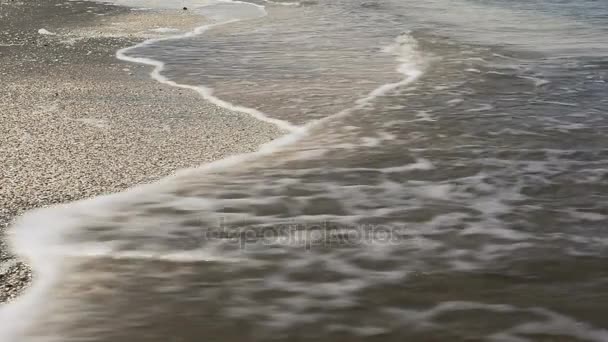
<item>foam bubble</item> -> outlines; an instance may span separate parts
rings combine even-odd
[[[38,30],[38,33],[44,35],[56,35],[56,34],[47,30],[43,28],[42,28]]]
[[[180,30],[175,28],[162,27],[160,28],[150,29],[149,31],[160,33],[170,33],[177,32]]]

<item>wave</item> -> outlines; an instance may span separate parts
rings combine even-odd
[[[120,60],[154,67],[149,76],[161,83],[197,92],[205,100],[227,109],[249,115],[257,119],[275,125],[287,133],[283,136],[263,146],[256,152],[233,156],[192,169],[180,171],[154,184],[139,186],[118,194],[98,197],[86,200],[33,211],[20,218],[11,231],[10,243],[15,251],[29,262],[35,274],[33,286],[18,300],[0,309],[0,322],[7,322],[0,329],[0,341],[14,341],[33,324],[33,312],[48,299],[49,292],[55,287],[70,268],[65,262],[66,257],[71,255],[95,257],[103,256],[137,258],[156,258],[158,255],[135,251],[115,254],[113,250],[102,244],[93,243],[74,245],[66,242],[66,236],[72,231],[94,223],[88,221],[92,217],[103,216],[105,212],[112,212],[124,199],[149,196],[161,187],[171,186],[172,181],[193,172],[199,177],[235,166],[246,167],[246,162],[274,153],[287,146],[295,144],[312,130],[338,117],[348,115],[365,106],[379,97],[413,82],[422,75],[424,66],[415,39],[406,33],[396,38],[394,44],[385,48],[385,52],[393,54],[399,63],[398,73],[404,76],[399,82],[385,84],[373,90],[365,97],[358,100],[354,106],[322,119],[298,126],[284,120],[277,119],[258,110],[226,101],[214,96],[213,89],[203,86],[196,86],[178,83],[163,75],[165,63],[150,58],[134,57],[128,54],[137,48],[165,41],[189,38],[200,35],[218,26],[231,24],[248,18],[234,18],[198,27],[185,34],[150,40],[117,51],[116,56]],[[268,15],[264,6],[240,1],[226,1],[218,2],[256,7],[259,16]],[[186,260],[193,257],[189,254],[169,253],[162,256],[168,260]],[[217,257],[210,254],[202,257],[207,260]]]

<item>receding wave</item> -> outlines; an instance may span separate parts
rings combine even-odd
[[[152,79],[201,94],[202,99],[280,127],[286,134],[256,151],[179,172],[160,181],[116,194],[27,213],[14,227],[13,247],[31,262],[36,272],[35,286],[18,301],[0,311],[0,321],[21,322],[3,328],[7,340],[41,341],[292,340],[469,340],[524,341],[548,338],[599,341],[608,340],[602,304],[607,240],[604,226],[608,217],[605,199],[607,159],[603,94],[608,73],[604,59],[566,41],[566,49],[533,48],[537,38],[526,40],[526,25],[517,32],[514,11],[462,1],[458,10],[442,6],[446,2],[320,1],[309,7],[302,2],[254,2],[190,2],[188,5],[212,21],[186,34],[151,40],[117,51],[120,60],[152,66]],[[527,26],[533,17],[557,30],[572,19],[519,9]],[[493,13],[501,25],[466,22],[475,15],[453,19],[462,13]]]

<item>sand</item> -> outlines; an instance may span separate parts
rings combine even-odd
[[[150,68],[123,62],[115,59],[115,51],[145,39],[174,33],[160,28],[172,28],[181,31],[200,24],[204,19],[191,14],[164,12],[132,11],[124,8],[85,2],[70,2],[51,0],[37,2],[0,0],[0,131],[0,232],[4,238],[10,231],[10,223],[19,215],[31,209],[123,190],[134,185],[153,181],[182,168],[195,166],[230,155],[256,150],[259,145],[278,137],[281,133],[273,126],[242,114],[232,112],[205,102],[196,93],[163,85],[149,78]],[[18,295],[32,278],[26,260],[17,259],[4,241],[0,245],[0,302],[8,301]]]

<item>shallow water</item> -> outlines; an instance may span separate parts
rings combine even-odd
[[[371,1],[322,0],[288,5],[261,1],[255,4],[222,2],[193,8],[218,23],[197,35],[153,42],[123,52],[127,58],[148,58],[164,63],[161,80],[197,88],[206,98],[278,124],[286,130],[286,136],[254,153],[189,171],[126,193],[28,215],[17,229],[16,246],[45,265],[47,273],[28,301],[42,309],[24,323],[23,341],[121,341],[276,340],[549,341],[608,341],[607,311],[608,175],[607,101],[608,45],[605,41],[607,5],[596,1],[451,1],[383,0]],[[57,227],[41,236],[37,228],[51,220]]]

